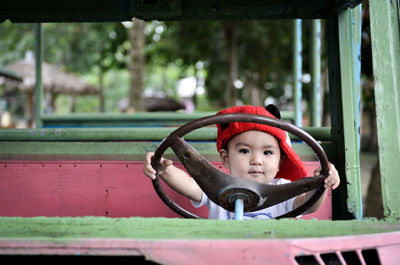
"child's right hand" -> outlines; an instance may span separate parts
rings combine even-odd
[[[151,162],[151,160],[154,155],[154,153],[152,152],[147,152],[145,158],[145,160],[143,166],[143,173],[148,177],[153,180],[156,178],[156,170],[152,167]],[[173,164],[172,160],[161,158],[159,171],[159,175],[162,175],[167,169],[167,168]]]

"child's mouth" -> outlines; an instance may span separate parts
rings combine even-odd
[[[248,173],[251,175],[258,175],[256,176],[260,175],[263,175],[263,172],[261,171],[249,171]]]

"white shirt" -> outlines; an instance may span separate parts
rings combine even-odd
[[[261,210],[252,212],[245,212],[243,215],[243,219],[269,219],[277,217],[290,211],[293,209],[293,204],[296,197],[291,198],[291,199]],[[234,219],[234,213],[228,211],[216,204],[208,198],[206,194],[203,191],[202,199],[200,202],[192,201],[193,206],[197,208],[201,207],[205,205],[209,208],[209,215],[208,219],[218,219],[225,220]],[[274,179],[268,184],[273,185],[278,185],[283,184],[290,183],[290,181],[285,179]]]

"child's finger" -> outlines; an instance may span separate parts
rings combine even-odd
[[[327,185],[326,183],[324,187],[327,188],[331,187],[333,190],[337,188],[338,187],[338,183],[327,183]]]
[[[325,188],[329,187],[333,187],[331,188],[333,189],[337,188],[340,182],[340,180],[335,179],[337,178],[331,177],[327,177],[324,182],[325,183],[324,186]]]
[[[144,174],[148,177],[153,180],[156,178],[156,175],[150,172],[148,172],[144,171]]]
[[[321,168],[320,167],[318,168],[314,171],[314,176],[319,176],[321,171]]]
[[[146,176],[153,180],[156,179],[156,175],[154,174],[146,174]]]
[[[333,190],[337,188],[339,185],[338,181],[337,183],[335,183],[332,187]]]
[[[147,161],[151,161],[151,159],[154,155],[154,153],[152,152],[147,152],[145,156],[145,160]]]
[[[333,179],[331,175],[328,175],[324,180],[325,185],[329,185],[329,184],[332,180]]]
[[[152,164],[148,164],[146,167],[146,170],[151,174],[156,174],[156,170],[150,165]]]
[[[143,173],[147,176],[152,179],[155,179],[156,178],[155,173],[156,175],[156,170],[151,166],[151,162],[150,161],[146,159],[143,166]]]
[[[163,158],[161,160],[161,164],[163,167],[167,167],[173,164],[172,160],[167,159]]]
[[[155,172],[154,172],[150,169],[143,169],[143,172],[144,174],[152,179],[156,178],[155,177]]]

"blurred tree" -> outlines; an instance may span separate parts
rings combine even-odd
[[[291,29],[291,21],[271,20],[269,21],[244,21],[239,29],[238,37],[240,44],[239,56],[240,66],[240,78],[243,82],[243,90],[241,98],[246,103],[257,105],[264,104],[263,100],[268,97],[278,98],[284,95],[284,84],[288,82],[292,74]]]
[[[123,44],[126,39],[126,33],[125,29],[121,23],[64,23],[60,24],[54,23],[44,24],[44,32],[45,60],[51,63],[54,62],[65,66],[68,71],[75,72],[82,74],[93,72],[97,73],[98,78],[97,83],[101,91],[99,109],[100,113],[105,111],[104,87],[104,74],[112,68],[126,67],[126,61],[125,56],[128,52],[122,48]]]
[[[203,62],[204,68],[207,73],[205,84],[209,100],[220,107],[236,104],[237,99],[249,104],[264,104],[263,100],[268,96],[279,98],[284,94],[284,85],[291,76],[291,25],[288,21],[274,21],[189,21],[184,23],[176,22],[165,22],[166,29],[157,42],[152,45],[151,52],[147,55],[150,62],[156,57],[165,64],[172,61],[178,62],[184,68],[196,65],[199,61]],[[243,88],[239,84],[243,84]]]
[[[126,57],[127,51],[122,44],[126,41],[126,31],[121,23],[44,23],[42,29],[43,29],[44,61],[56,65],[63,67],[67,71],[81,74],[97,73],[98,79],[96,82],[101,89],[104,87],[103,82],[104,73],[113,68],[120,68],[126,66]],[[7,22],[0,24],[1,43],[0,50],[2,55],[0,58],[0,64],[5,65],[13,61],[17,61],[24,57],[27,50],[33,50],[34,44],[34,34],[33,24],[14,24]],[[99,111],[104,111],[104,97],[100,97]]]
[[[224,21],[223,26],[226,45],[227,46],[226,53],[227,53],[226,58],[226,68],[227,66],[226,73],[227,75],[226,82],[225,101],[228,106],[232,106],[236,105],[238,98],[238,94],[234,84],[238,77],[239,58],[238,57],[238,36],[237,32],[238,28],[238,21]]]
[[[130,47],[129,60],[128,67],[129,65],[130,78],[129,101],[129,105],[128,110],[133,111],[144,111],[144,104],[142,95],[143,89],[144,76],[145,58],[144,54],[145,52],[145,36],[144,32],[145,26],[145,21],[138,19],[133,19],[133,22],[131,26],[128,31]]]
[[[147,22],[145,27],[140,30],[145,32],[145,58],[140,60],[138,65],[146,63],[146,69],[140,71],[131,69],[131,74],[146,71],[146,78],[140,82],[164,91],[169,95],[176,95],[176,86],[168,79],[184,77],[189,73],[196,77],[200,71],[205,73],[205,87],[208,98],[212,104],[221,107],[235,104],[239,100],[247,104],[263,104],[266,97],[281,98],[285,92],[285,84],[288,84],[291,77],[291,23],[283,20],[269,20],[265,21],[221,21]],[[82,73],[96,73],[98,86],[103,87],[105,73],[112,69],[127,69],[128,65],[133,66],[129,61],[131,45],[128,38],[128,30],[120,23],[50,23],[43,26],[44,33],[45,61],[51,63],[65,66],[67,70]],[[33,48],[33,34],[25,34],[33,31],[33,24],[18,24],[16,28],[12,23],[2,23],[0,27],[2,38],[7,40],[0,49],[7,57],[2,57],[0,62],[4,64],[16,58],[21,58],[25,50]],[[143,87],[131,95],[132,101],[140,97]],[[173,77],[167,75],[172,72],[165,69],[173,69]],[[157,78],[151,77],[154,73],[163,77]],[[99,108],[104,111],[104,99]],[[157,82],[158,86],[149,84],[149,82]],[[136,37],[138,33],[129,35]]]
[[[0,24],[0,39],[1,37],[0,46],[0,65],[5,65],[9,63],[20,59],[24,57],[27,50],[33,50],[34,37],[33,32],[33,24],[14,24],[9,21],[6,21]]]

